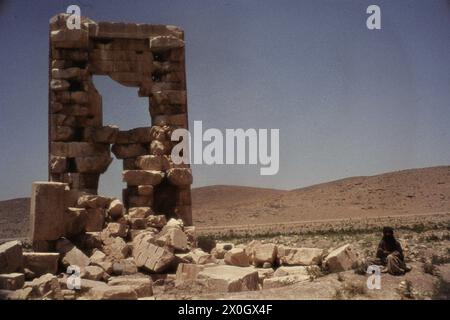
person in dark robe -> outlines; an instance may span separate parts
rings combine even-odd
[[[402,248],[399,242],[395,239],[394,232],[393,228],[389,227],[383,227],[383,236],[378,246],[376,254],[376,259],[372,259],[371,263],[384,266],[383,272],[387,272],[393,275],[402,275],[411,270],[406,265],[404,261],[404,256]]]

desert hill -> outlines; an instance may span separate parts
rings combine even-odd
[[[241,187],[242,186],[212,186],[194,189],[192,192],[194,219],[194,223],[199,226],[252,224],[330,219],[369,217],[450,211],[450,166],[440,166],[427,168],[403,170],[371,176],[353,177],[289,191]]]
[[[200,227],[209,226],[252,224],[263,224],[281,222],[355,218],[438,212],[450,212],[450,165],[426,168],[405,170],[370,176],[347,178],[289,191],[250,187],[217,185],[192,189],[194,224]],[[26,235],[28,228],[29,198],[0,201],[0,238],[22,237]]]
[[[15,199],[0,201],[0,239],[11,238],[24,237],[27,235],[29,228],[28,224],[29,216],[30,198],[18,198]]]

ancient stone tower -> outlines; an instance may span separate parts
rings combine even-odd
[[[192,224],[190,187],[192,177],[189,165],[174,165],[170,156],[172,148],[177,142],[171,142],[171,132],[177,128],[188,128],[187,111],[184,37],[183,30],[174,26],[101,22],[97,23],[87,18],[81,18],[81,29],[68,29],[66,21],[68,15],[60,14],[50,20],[49,133],[49,181],[67,183],[74,202],[83,194],[97,195],[99,176],[106,171],[112,160],[111,151],[117,159],[123,159],[123,181],[127,183],[123,193],[123,202],[127,210],[136,207],[150,207],[154,213],[182,219],[187,226]],[[105,75],[125,86],[135,88],[139,97],[149,97],[149,126],[123,131],[113,125],[104,125],[102,118],[102,99],[91,80],[93,75]],[[131,106],[125,112],[138,112]]]

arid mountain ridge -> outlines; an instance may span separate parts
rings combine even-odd
[[[218,185],[196,188],[192,190],[194,224],[200,227],[253,224],[266,224],[284,222],[377,217],[382,216],[417,214],[437,212],[450,212],[450,166],[433,167],[398,171],[371,176],[352,177],[288,191],[263,188]],[[0,201],[0,238],[22,237],[26,235],[28,227],[29,198],[19,198],[10,200]]]

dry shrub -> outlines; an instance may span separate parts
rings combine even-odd
[[[359,295],[364,295],[367,293],[367,289],[365,283],[353,283],[349,282],[351,283],[344,283],[340,288],[336,288],[333,297],[333,299],[338,300],[351,299]]]
[[[353,297],[357,295],[363,295],[367,293],[367,288],[365,284],[366,283],[357,283],[359,284],[351,283],[345,283],[343,288],[348,297]]]
[[[413,287],[412,282],[409,280],[403,280],[405,281],[401,281],[397,289],[398,294],[400,295],[401,299],[415,299],[416,297],[416,292]]]
[[[422,267],[425,274],[426,273],[434,276],[435,275],[437,274],[437,270],[435,265],[434,265],[432,261],[428,261],[424,262],[424,263]]]
[[[340,282],[344,282],[345,280],[345,279],[342,275],[341,273],[337,273],[337,280]]]
[[[310,278],[310,281],[312,281],[320,277],[324,276],[324,275],[323,271],[319,268],[312,266],[308,266],[310,267],[306,267],[306,270]]]
[[[435,300],[450,300],[450,282],[445,281],[442,277],[438,277],[438,279],[434,284],[432,299]]]
[[[361,260],[357,262],[354,269],[354,273],[360,275],[366,275],[368,267],[369,267],[369,263],[365,260]]]
[[[333,296],[333,300],[344,300],[345,298],[343,291],[341,288],[337,288],[336,287],[335,292]]]

